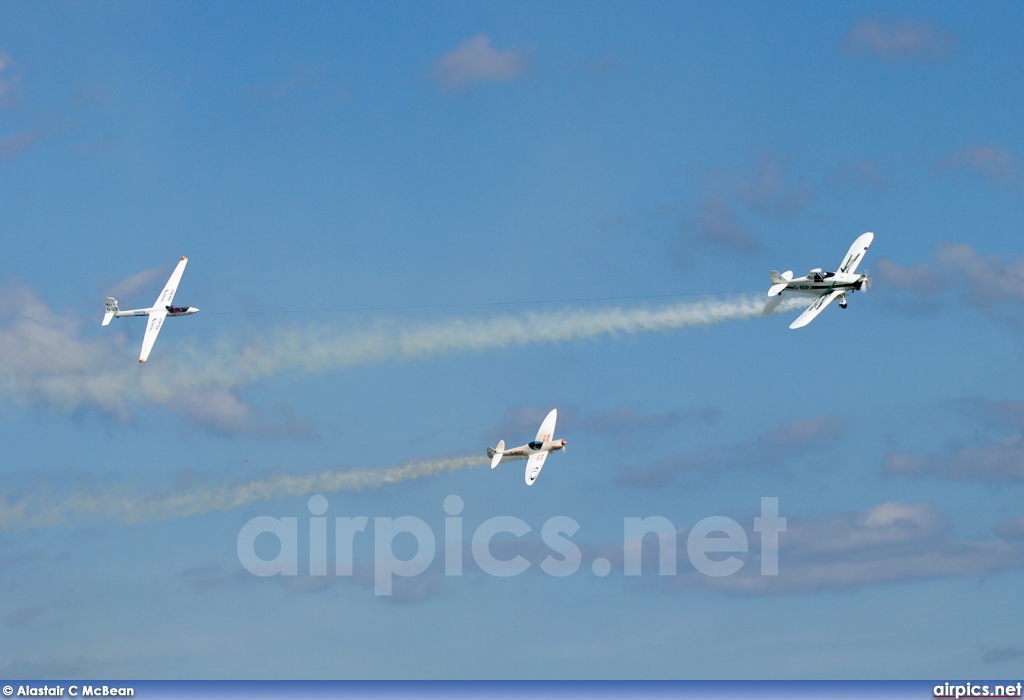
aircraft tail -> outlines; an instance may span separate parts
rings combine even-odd
[[[784,290],[793,277],[793,271],[787,271],[781,274],[775,270],[771,270],[769,275],[772,285],[768,291],[768,296],[771,297],[776,296]]]
[[[101,326],[107,326],[116,313],[119,311],[117,300],[111,297],[106,297],[106,309]]]
[[[500,440],[495,448],[487,447],[487,454],[490,459],[491,457],[491,468],[493,469],[498,466],[504,454],[505,443],[504,440]]]

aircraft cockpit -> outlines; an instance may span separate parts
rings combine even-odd
[[[168,306],[166,308],[169,313],[173,314],[177,313],[180,314],[188,312],[188,307]]]
[[[528,443],[529,448],[535,450],[540,450],[543,445],[543,441],[532,441]]]
[[[811,277],[814,282],[822,282],[826,280],[835,276],[835,272],[826,272],[819,268],[811,270],[808,274],[808,276]]]

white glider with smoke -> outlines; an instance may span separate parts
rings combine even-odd
[[[125,310],[120,310],[116,299],[112,297],[106,297],[106,309],[101,326],[107,326],[113,318],[129,316],[148,316],[148,322],[139,359],[139,363],[146,362],[164,321],[168,317],[172,317],[190,315],[198,312],[199,308],[191,307],[172,306],[172,302],[179,283],[188,260],[186,257],[182,256],[164,288],[154,303],[152,307],[139,309]]]

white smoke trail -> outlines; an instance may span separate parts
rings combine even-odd
[[[124,493],[123,487],[100,493],[79,492],[51,504],[39,498],[29,498],[11,504],[0,496],[0,531],[60,526],[94,518],[110,519],[126,523],[132,523],[183,518],[215,511],[227,511],[256,502],[315,494],[378,488],[387,485],[485,465],[488,461],[482,456],[463,457],[417,462],[391,468],[332,471],[304,476],[282,475],[241,484],[216,487],[196,486],[184,492],[142,498]]]
[[[770,309],[762,295],[680,302],[652,308],[613,308],[508,314],[480,319],[450,319],[412,324],[383,320],[361,330],[333,325],[279,326],[245,339],[222,338],[201,344],[178,338],[178,348],[168,347],[145,367],[134,362],[138,347],[126,345],[124,333],[105,333],[97,339],[82,337],[80,320],[53,313],[26,289],[0,289],[0,352],[0,395],[17,403],[42,404],[67,412],[83,406],[126,416],[134,404],[157,403],[167,405],[216,430],[241,433],[257,424],[253,410],[232,393],[252,382],[286,371],[317,373],[391,361],[411,361],[460,352],[478,352],[509,347],[670,330],[752,318],[789,311],[806,304],[806,300],[790,298]]]
[[[225,346],[212,355],[192,350],[181,360],[194,370],[193,380],[182,376],[181,381],[213,382],[220,386],[238,386],[282,371],[298,369],[313,373],[397,360],[402,361],[427,358],[458,352],[474,352],[517,346],[670,330],[691,326],[702,326],[789,311],[807,305],[807,301],[791,298],[766,311],[766,300],[761,294],[726,300],[716,299],[682,302],[657,308],[570,310],[506,315],[476,320],[452,319],[409,326],[391,321],[379,321],[371,329],[341,331],[331,326],[282,327],[237,349]]]

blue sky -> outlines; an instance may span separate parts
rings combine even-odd
[[[107,3],[46,5],[0,4],[0,441],[0,674],[6,677],[241,678],[839,678],[1001,677],[1019,668],[1023,653],[1024,329],[1024,144],[1021,140],[1024,10],[1016,3]],[[761,315],[769,269],[835,268],[856,235],[876,232],[864,266],[876,284],[799,332],[786,328],[798,311]],[[426,572],[396,581],[392,596],[374,596],[372,559],[375,518],[419,517],[437,537],[438,554]],[[307,500],[318,492],[328,499],[327,519],[367,516],[352,576],[309,576]],[[247,571],[236,553],[241,528],[254,517],[298,518],[298,576],[258,577]],[[104,296],[147,307],[182,254],[190,260],[175,301],[203,311],[168,322],[147,364],[136,363],[144,323],[126,318],[100,328]],[[751,542],[738,575],[708,578],[686,563],[687,533],[711,515],[738,521]],[[659,577],[650,536],[642,576],[623,576],[624,518],[665,517],[678,529],[678,573]],[[570,450],[551,457],[535,487],[525,487],[521,462],[486,469],[486,445],[527,442],[552,406]],[[497,557],[525,556],[532,568],[517,576],[491,577],[471,564],[470,536],[496,515],[522,519],[532,531],[494,539]],[[541,572],[543,524],[558,515],[576,520],[581,569],[561,579]],[[757,517],[763,496],[780,499],[779,576],[759,576]],[[445,497],[463,499],[464,575],[444,575]],[[412,557],[416,541],[404,534],[393,542],[397,558]],[[264,536],[256,550],[273,558],[276,545]],[[598,557],[612,564],[606,578],[591,569]]]

